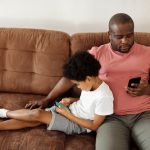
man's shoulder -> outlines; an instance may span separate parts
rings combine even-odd
[[[94,46],[90,49],[93,50],[102,50],[106,48],[109,48],[110,43],[108,43],[98,46]]]
[[[146,50],[150,50],[150,46],[137,43],[135,43],[136,47],[141,48]]]
[[[100,54],[105,52],[110,48],[110,44],[108,43],[106,44],[105,44],[98,46],[94,46],[89,50],[89,54],[90,53],[94,55],[100,55]]]
[[[150,54],[150,46],[144,45],[137,43],[135,43],[135,47],[139,53],[146,54],[146,55]]]

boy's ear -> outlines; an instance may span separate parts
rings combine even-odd
[[[87,81],[91,81],[91,78],[93,77],[87,76],[86,79]]]

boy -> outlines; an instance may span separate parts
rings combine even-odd
[[[29,110],[25,109],[13,111],[11,111],[4,109],[0,109],[0,117],[4,117],[11,118],[11,120],[0,122],[0,130],[4,130],[21,129],[21,128],[37,126],[43,124],[43,123],[48,125],[47,130],[56,130],[61,131],[67,134],[77,134],[84,133],[92,131],[90,130],[96,131],[98,127],[102,124],[106,116],[113,113],[113,96],[107,84],[101,81],[98,76],[100,65],[98,61],[90,54],[87,52],[78,52],[70,58],[68,62],[64,65],[63,69],[63,73],[64,77],[68,78],[82,90],[80,98],[65,98],[61,100],[61,103],[70,109],[66,109],[63,107],[56,107],[54,106],[45,110],[37,109]]]

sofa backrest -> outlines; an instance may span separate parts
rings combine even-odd
[[[71,37],[66,33],[58,31],[46,30],[34,29],[4,28],[0,28],[0,91],[9,92],[14,92],[38,94],[48,94],[62,76],[62,66],[69,57],[71,50],[71,55],[75,53],[76,51],[81,50],[87,50],[94,46],[99,46],[109,42],[108,36],[107,32],[95,33],[77,33],[72,35]],[[150,46],[150,33],[135,33],[135,41],[141,44]]]
[[[77,33],[72,35],[71,38],[71,54],[74,54],[76,51],[81,50],[86,50],[91,49],[92,46],[99,46],[101,45],[109,42],[108,33],[106,32],[103,32],[99,33]],[[145,45],[150,46],[150,33],[136,32],[135,35],[135,41],[138,43]]]
[[[57,31],[34,29],[0,28],[0,91],[11,92],[31,93],[36,94],[47,94],[55,85],[62,75],[62,67],[63,63],[67,60],[69,56],[70,46],[70,36],[65,33]]]

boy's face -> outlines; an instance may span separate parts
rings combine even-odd
[[[82,90],[89,91],[92,89],[93,85],[92,78],[88,77],[87,77],[85,81],[80,81],[70,80],[75,84],[76,84],[77,87]]]

